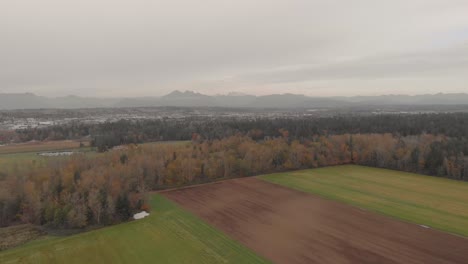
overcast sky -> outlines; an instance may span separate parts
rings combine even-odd
[[[161,95],[176,89],[197,91],[209,94],[240,92],[252,94],[299,93],[314,96],[345,95],[415,94],[431,93],[468,92],[468,0],[215,0],[10,0],[0,0],[0,92],[30,92],[47,96],[79,95],[104,97]]]

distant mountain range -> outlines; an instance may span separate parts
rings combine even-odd
[[[455,94],[431,94],[410,96],[404,95],[365,96],[343,97],[313,97],[297,94],[277,94],[262,96],[258,96],[235,93],[231,93],[227,95],[218,95],[210,96],[191,91],[182,92],[177,90],[160,97],[111,98],[99,98],[72,96],[58,97],[52,98],[40,96],[31,93],[13,94],[0,94],[0,109],[28,109],[51,108],[65,108],[69,109],[80,108],[136,107],[166,106],[187,107],[226,107],[249,108],[329,108],[370,105],[368,106],[391,105],[463,105],[468,104],[468,94],[463,93]]]

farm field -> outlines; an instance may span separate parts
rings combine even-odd
[[[0,169],[4,169],[8,166],[11,166],[15,164],[22,165],[24,165],[29,164],[35,162],[43,162],[46,158],[47,157],[40,156],[35,152],[29,152],[31,153],[26,153],[4,154],[0,154]]]
[[[467,263],[468,239],[402,221],[356,207],[268,182],[257,178],[252,177],[231,180],[161,193],[185,208],[266,258],[276,263]],[[349,171],[354,168],[336,167],[340,171]]]
[[[350,165],[346,165],[228,180],[178,189],[163,191],[153,195],[151,199],[152,214],[144,219],[65,237],[46,236],[18,247],[0,252],[0,263],[153,263],[157,261],[163,263],[266,263],[270,260],[276,263],[467,263],[468,239],[444,232],[450,232],[466,236],[468,207],[464,202],[468,197],[468,183],[389,170]],[[28,160],[32,152],[0,155],[0,167],[4,158]]]
[[[319,195],[331,199],[347,203],[406,221],[424,225],[448,232],[468,237],[468,183],[464,182],[397,171],[353,165],[347,165],[266,175],[258,177],[264,180],[302,191]]]
[[[58,141],[48,141],[38,142],[40,141],[32,142],[22,143],[7,145],[0,146],[0,154],[10,154],[17,153],[34,152],[38,152],[58,150],[64,150],[75,149],[80,147],[80,142],[82,142],[85,147],[89,147],[89,141],[62,140]]]
[[[0,252],[0,263],[85,263],[89,264],[96,263],[268,263],[266,261],[239,243],[234,241],[188,212],[182,209],[172,202],[159,195],[155,195],[151,201],[152,211],[150,216],[144,219],[67,237],[51,237],[41,240],[34,241],[17,248]]]
[[[22,152],[6,154],[0,154],[0,172],[5,169],[9,169],[13,166],[21,167],[26,165],[35,163],[37,164],[41,164],[47,161],[46,160],[67,158],[69,156],[44,156],[38,155],[39,152],[46,151],[54,151],[52,150],[39,150],[32,152]],[[98,154],[91,147],[86,147],[82,148],[76,149],[77,152],[82,152],[87,154],[85,155]],[[61,149],[56,151],[62,151]],[[74,149],[69,149],[72,150]]]
[[[102,153],[97,153],[94,148],[89,146],[89,142],[83,142],[85,146],[83,147],[79,147],[79,141],[66,140],[62,141],[57,141],[35,142],[8,145],[0,146],[0,172],[3,165],[3,168],[10,167],[14,165],[26,165],[32,163],[41,163],[51,159],[67,158],[67,156],[41,156],[37,154],[41,152],[66,151],[71,150],[69,151],[83,152],[87,155],[99,155]],[[180,146],[188,143],[191,141],[159,141],[139,144],[142,146],[149,147],[159,145],[171,145]]]

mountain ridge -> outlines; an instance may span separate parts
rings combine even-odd
[[[359,105],[459,105],[468,104],[468,93],[446,93],[411,95],[394,95],[394,94],[374,96],[347,96],[313,97],[300,94],[284,93],[258,96],[233,92],[223,95],[208,95],[193,91],[182,91],[176,90],[165,95],[158,97],[99,98],[91,97],[83,97],[72,95],[57,97],[51,97],[39,96],[32,93],[0,93],[0,110],[25,109],[54,108],[64,109],[87,108],[132,107],[170,106],[183,107],[222,107],[275,108],[320,108],[343,107]]]

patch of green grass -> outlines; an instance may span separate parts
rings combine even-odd
[[[52,159],[56,160],[57,159],[65,159],[70,157],[68,156],[42,156],[37,154],[43,152],[41,151],[39,152],[26,152],[6,154],[0,154],[0,171],[6,171],[10,169],[14,166],[21,167],[34,164],[46,164],[47,161]],[[83,148],[60,150],[58,151],[75,151],[89,156],[101,154],[95,152],[94,148],[90,147],[84,147]],[[51,151],[44,151],[47,152],[54,152],[53,150]]]
[[[35,152],[28,152],[30,153],[25,153],[5,154],[0,154],[0,166],[3,165],[5,166],[9,164],[17,162],[21,164],[21,163],[25,162],[34,161],[32,160],[41,161],[45,159],[45,157],[43,156],[37,155],[37,153]]]
[[[16,173],[23,168],[34,165],[45,165],[48,159],[64,158],[62,157],[47,157],[38,155],[36,152],[29,152],[27,153],[4,154],[0,154],[0,174],[5,173],[11,173],[13,170]]]
[[[59,140],[55,141],[40,141],[21,143],[0,146],[0,154],[7,154],[22,153],[33,152],[56,151],[61,151],[75,149],[80,149],[89,148],[91,142],[85,141],[81,141],[84,147],[80,147],[80,141],[69,140]]]
[[[261,179],[302,191],[312,193],[331,199],[340,201],[414,223],[430,226],[437,229],[461,235],[468,236],[468,183],[446,179],[384,169],[350,165],[346,165],[283,173],[279,173],[259,176]]]
[[[152,211],[150,216],[144,219],[118,225],[97,230],[72,236],[59,238],[49,238],[32,242],[18,248],[0,252],[0,263],[84,263],[88,264],[97,263],[266,263],[266,261],[245,247],[231,239],[190,213],[182,209],[172,202],[159,195],[155,195],[151,201]]]

